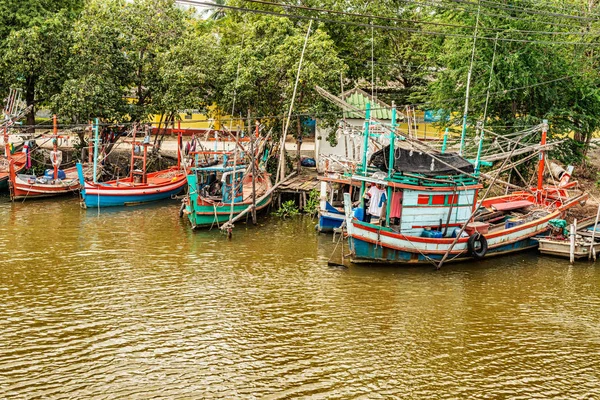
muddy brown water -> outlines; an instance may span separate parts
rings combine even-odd
[[[327,267],[327,261],[334,246],[330,236],[317,235],[309,218],[286,221],[263,217],[257,227],[236,226],[231,242],[216,231],[193,232],[178,216],[178,202],[106,211],[81,210],[75,198],[12,204],[0,196],[0,398],[85,398],[95,399],[140,398],[281,398],[600,398],[600,267],[584,262],[570,266],[565,260],[538,256],[532,252],[475,263],[449,265],[437,273],[428,267],[408,268],[353,266],[347,269]]]

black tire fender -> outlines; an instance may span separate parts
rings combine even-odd
[[[469,255],[470,255],[477,259],[483,258],[486,254],[488,249],[488,243],[486,238],[480,232],[474,232],[469,238],[467,244]],[[480,246],[475,246],[478,242]]]

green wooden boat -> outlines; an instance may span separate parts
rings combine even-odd
[[[198,168],[192,168],[187,177],[188,191],[184,204],[183,212],[188,218],[193,229],[216,226],[228,221],[242,212],[252,205],[252,174],[247,172],[247,166],[243,165],[235,166],[214,166]],[[266,208],[272,201],[270,190],[272,186],[269,174],[264,171],[259,171],[255,179],[256,195],[256,210],[259,211]]]

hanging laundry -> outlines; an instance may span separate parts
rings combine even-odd
[[[401,216],[402,203],[403,195],[403,191],[395,191],[392,195],[391,203],[390,218],[400,218]]]

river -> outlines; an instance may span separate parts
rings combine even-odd
[[[177,202],[114,210],[82,210],[74,198],[13,204],[0,196],[0,398],[71,398],[102,399],[195,398],[338,399],[361,398],[600,398],[600,267],[583,261],[571,266],[565,260],[538,256],[532,252],[467,264],[448,264],[439,272],[427,267],[404,268],[367,266],[332,268],[326,264],[334,246],[331,236],[317,234],[309,217],[283,221],[273,217],[261,217],[259,226],[236,225],[231,242],[216,230],[194,232],[178,216]]]

